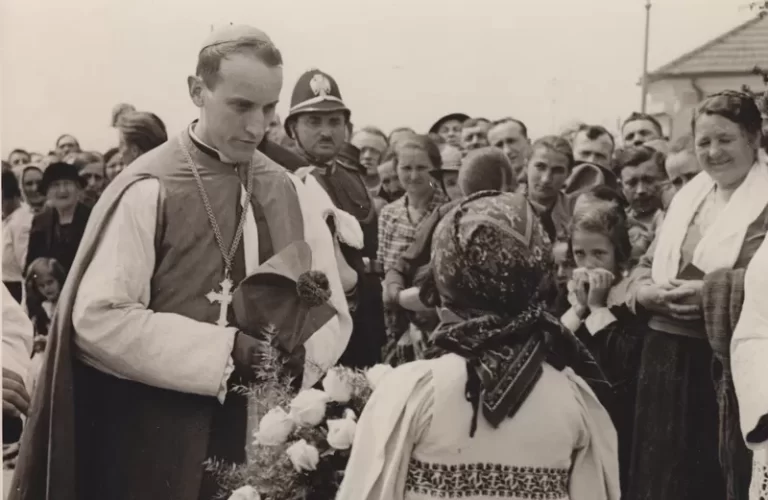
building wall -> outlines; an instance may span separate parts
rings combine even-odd
[[[743,76],[729,77],[700,77],[693,80],[686,78],[680,78],[660,80],[650,84],[648,89],[649,97],[649,105],[648,112],[658,116],[662,124],[666,129],[664,133],[673,140],[690,132],[690,122],[693,110],[702,97],[727,89],[740,90],[742,85],[746,84],[753,90],[761,90],[765,88],[760,76],[749,74]]]

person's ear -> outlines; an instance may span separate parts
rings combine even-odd
[[[195,105],[199,108],[203,106],[203,92],[205,85],[201,77],[195,76],[189,76],[187,80],[189,93],[192,100]]]

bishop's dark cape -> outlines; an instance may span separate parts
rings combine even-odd
[[[13,500],[210,500],[219,488],[202,463],[213,456],[234,464],[245,460],[247,409],[244,397],[229,391],[223,406],[216,398],[165,390],[107,375],[80,362],[75,353],[72,310],[78,287],[94,253],[103,230],[126,190],[140,179],[155,178],[161,183],[155,242],[156,258],[149,309],[159,312],[171,312],[214,324],[218,315],[218,304],[212,306],[204,296],[224,278],[223,262],[193,176],[180,148],[182,140],[198,165],[226,246],[232,241],[240,211],[241,180],[235,169],[197,147],[187,132],[144,155],[119,175],[109,186],[93,210],[52,322],[45,361],[22,440],[19,458],[9,498]],[[259,257],[262,262],[304,235],[302,214],[293,182],[282,167],[273,164],[258,168],[251,204],[259,230]],[[245,275],[243,245],[241,241],[231,275],[237,284]]]

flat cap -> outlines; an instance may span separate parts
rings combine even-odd
[[[206,49],[217,45],[234,42],[245,41],[259,42],[267,44],[272,44],[270,37],[263,31],[251,26],[245,25],[236,25],[230,24],[213,30],[203,43],[199,51],[201,52]]]

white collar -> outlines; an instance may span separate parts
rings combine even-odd
[[[217,153],[220,161],[224,163],[233,164],[233,165],[236,163],[229,159],[218,150],[201,140],[194,130],[194,126],[199,122],[195,121],[189,125],[189,133],[192,138],[197,142],[205,146],[211,150]]]

